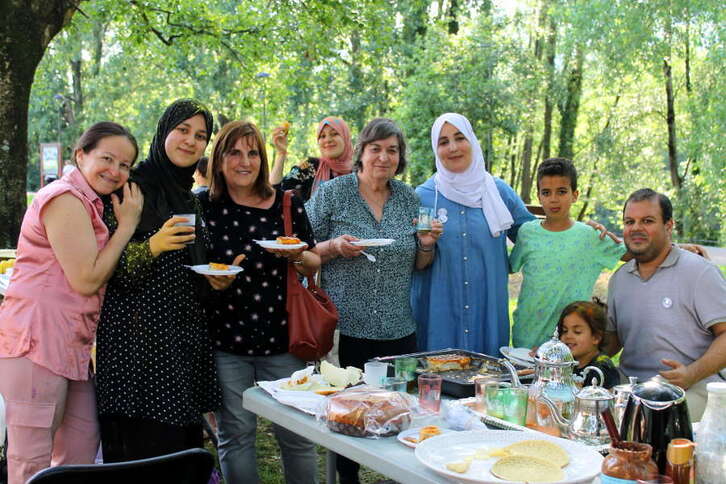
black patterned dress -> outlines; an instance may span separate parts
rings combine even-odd
[[[320,162],[318,158],[309,157],[305,162],[293,167],[287,175],[282,179],[279,187],[285,190],[294,190],[295,195],[306,203],[311,198],[314,179]],[[331,175],[331,180],[335,178],[335,175]]]
[[[213,291],[207,301],[210,324],[210,334],[215,350],[245,356],[267,356],[286,353],[288,349],[288,338],[286,300],[287,259],[278,257],[259,246],[253,240],[272,239],[285,234],[282,216],[282,205],[283,191],[276,188],[275,201],[269,209],[249,207],[236,204],[224,193],[218,201],[210,201],[208,191],[198,195],[211,238],[209,257],[210,261],[230,264],[238,254],[243,253],[247,257],[240,265],[245,269],[225,291]],[[315,245],[311,227],[301,201],[293,195],[291,210],[293,233],[311,248]]]
[[[114,275],[108,284],[97,336],[97,396],[99,417],[112,416],[148,420],[174,426],[199,426],[201,414],[217,409],[221,402],[206,315],[200,302],[200,291],[205,292],[206,280],[184,266],[190,264],[188,250],[165,251],[155,258],[150,253],[149,238],[157,231],[151,231],[139,237],[135,236],[125,249]],[[110,204],[105,209],[106,222],[113,234],[116,224]],[[196,243],[208,243],[208,233],[197,231]],[[201,213],[197,202],[197,218]]]

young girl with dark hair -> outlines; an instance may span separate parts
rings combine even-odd
[[[568,346],[578,364],[573,373],[577,376],[585,378],[583,385],[587,386],[591,384],[591,379],[596,376],[594,372],[583,373],[583,369],[588,366],[594,366],[602,370],[605,380],[602,386],[609,389],[619,383],[619,374],[611,359],[601,351],[606,324],[606,306],[597,298],[593,298],[593,302],[583,301],[576,301],[565,307],[560,316],[558,324],[559,339]]]

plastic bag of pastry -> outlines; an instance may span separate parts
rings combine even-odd
[[[409,428],[412,419],[410,410],[415,401],[409,395],[369,386],[363,385],[347,389],[327,398],[318,415],[318,419],[325,422],[330,430],[352,436],[374,438],[391,436]]]

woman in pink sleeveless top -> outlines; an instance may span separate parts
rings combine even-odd
[[[73,153],[77,168],[40,190],[25,214],[17,247],[17,260],[0,314],[0,389],[7,406],[9,484],[22,484],[36,472],[52,465],[92,463],[97,452],[99,439],[93,383],[89,376],[90,355],[106,282],[112,274],[122,251],[136,228],[143,204],[142,194],[136,186],[127,184],[129,172],[138,152],[136,141],[126,128],[111,122],[94,124],[81,136]],[[101,198],[111,195],[118,227],[112,238],[103,220],[103,203]],[[123,193],[123,202],[114,192],[121,189]]]

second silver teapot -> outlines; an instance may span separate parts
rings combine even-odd
[[[597,446],[609,445],[611,441],[602,413],[606,410],[612,412],[614,397],[608,390],[595,384],[595,379],[593,378],[593,385],[582,388],[575,396],[574,410],[569,420],[563,417],[553,402],[545,396],[541,396],[541,401],[545,403],[549,409],[551,414],[557,422],[563,437],[573,439],[586,445]],[[601,382],[605,379],[600,372]],[[599,369],[592,367],[593,371],[600,371]]]

